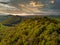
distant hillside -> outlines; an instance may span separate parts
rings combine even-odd
[[[34,18],[30,18],[26,19],[28,18],[22,20],[22,21],[14,26],[10,26],[10,27],[2,25],[1,23],[0,26],[0,45],[60,45],[60,21],[47,17],[32,17]],[[11,19],[13,20],[16,18],[12,19],[14,18]]]
[[[16,24],[20,22],[22,18],[19,16],[7,15],[9,16],[0,16],[1,17],[0,21],[1,20],[0,24],[1,23],[7,26],[13,26],[11,25]]]
[[[12,20],[9,18],[14,18],[18,19],[16,18],[25,19],[32,18],[37,16],[38,17],[42,16],[45,17],[43,16],[54,18],[60,18],[60,15],[31,15],[25,16],[21,16],[15,15],[17,16],[11,15],[0,15],[0,22],[5,22],[7,20]]]
[[[11,26],[21,22],[23,19],[30,19],[36,17],[48,17],[54,19],[55,17],[57,21],[58,20],[60,19],[60,15],[34,15],[30,16],[32,15],[26,16],[21,16],[15,15],[17,16],[11,15],[7,15],[3,16],[5,15],[0,15],[0,23],[1,23],[7,26]]]
[[[0,22],[12,17],[11,15],[0,15]]]

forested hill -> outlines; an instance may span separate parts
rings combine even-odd
[[[19,23],[13,26],[7,27],[9,26],[5,26],[2,24],[0,24],[0,45],[60,45],[60,21],[58,20],[47,17],[32,17],[34,18],[24,19]]]

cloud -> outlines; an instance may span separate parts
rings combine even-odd
[[[38,6],[37,3],[36,4],[33,2],[33,5],[30,3],[30,6],[29,3],[31,0],[0,0],[0,2],[10,2],[13,7],[15,6],[19,11],[17,11],[15,10],[15,11],[13,11],[13,14],[17,14],[17,12],[18,12],[18,14],[23,14],[24,15],[24,14],[41,14],[44,15],[44,14],[50,15],[51,14],[52,15],[53,14],[54,15],[60,14],[60,11],[57,12],[56,9],[58,10],[59,9],[60,10],[60,7],[59,4],[60,4],[60,1],[59,0],[56,0],[55,4],[54,4],[54,8],[53,5],[47,3],[49,3],[49,0],[48,1],[47,0],[45,1],[45,0],[39,0],[40,3]],[[41,5],[41,3],[44,4],[45,6]],[[38,0],[35,0],[36,2],[38,2]],[[10,13],[12,14],[11,12],[12,12],[12,9]],[[45,4],[48,4],[48,5],[45,5]],[[53,7],[53,9],[51,9]],[[7,7],[7,6],[4,6]],[[10,6],[9,9],[10,9]],[[45,6],[47,6],[45,7]],[[43,7],[41,8],[41,7]],[[7,12],[9,12],[7,11]],[[12,8],[12,7],[11,7]],[[5,9],[5,8],[4,8]],[[19,12],[20,11],[20,12]]]
[[[10,2],[10,0],[0,0],[0,2]]]

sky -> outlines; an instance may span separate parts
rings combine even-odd
[[[14,9],[16,9],[20,11],[21,13],[19,14],[45,14],[50,15],[51,14],[56,14],[56,15],[60,14],[60,0],[0,0],[0,2],[5,2],[10,4],[6,4],[9,6],[14,7]],[[11,9],[10,7],[8,8]],[[37,2],[37,3],[36,4],[36,2]],[[33,3],[33,4],[32,5],[32,3]],[[1,6],[0,5],[0,7],[1,7]],[[5,7],[6,7],[6,6],[5,5]],[[17,10],[15,10],[15,11],[16,11]],[[35,10],[36,10],[36,11],[35,12]],[[14,11],[14,13],[15,13],[15,12]],[[53,12],[54,13],[52,13],[52,12]]]
[[[13,4],[17,5],[23,2],[28,2],[32,0],[0,0],[0,2],[10,2],[13,6]],[[54,6],[55,5],[54,9],[55,8],[56,9],[60,9],[60,0],[54,0],[55,2]],[[42,2],[45,3],[49,3],[47,2],[51,0],[48,0],[44,1],[46,0],[33,0],[36,1]],[[50,5],[49,4],[49,6],[50,6]]]
[[[10,2],[10,0],[0,0],[0,2]]]

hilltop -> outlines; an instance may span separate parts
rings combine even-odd
[[[0,45],[60,45],[60,21],[58,21],[58,20],[47,17],[35,17],[31,18],[26,19],[28,18],[25,19],[21,19],[23,20],[21,22],[16,24],[17,25],[9,26],[5,26],[2,24],[0,24]],[[13,18],[12,19],[13,21]]]

